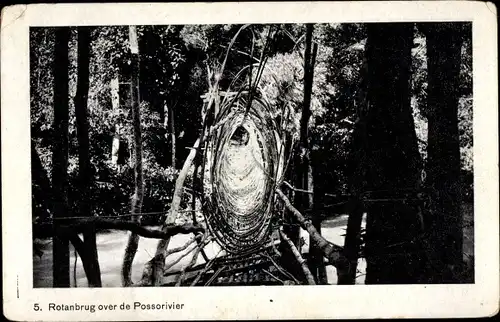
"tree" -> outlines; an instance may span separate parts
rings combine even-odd
[[[366,109],[368,106],[366,91],[368,90],[367,85],[368,69],[367,60],[365,56],[358,86],[359,87],[356,99],[358,107],[356,122],[349,148],[349,153],[351,156],[352,164],[350,167],[350,181],[349,183],[351,196],[348,204],[349,214],[346,231],[344,245],[344,254],[349,262],[346,271],[337,270],[338,276],[338,284],[341,285],[355,284],[356,280],[357,267],[361,243],[361,227],[364,209],[364,205],[361,201],[361,194],[365,186],[366,174],[368,166],[366,154],[368,147],[366,131]]]
[[[312,24],[306,24],[306,45],[304,57],[304,98],[302,110],[300,129],[300,166],[298,170],[298,187],[307,191],[313,191],[313,178],[310,157],[311,159],[309,144],[309,120],[311,116],[311,101],[314,76],[314,68],[318,47],[317,43],[313,43],[313,30],[314,28]],[[326,272],[322,252],[310,236],[309,245],[309,268],[315,278],[317,283],[326,284]],[[309,209],[313,207],[315,201],[308,195],[297,194],[296,197],[300,196],[299,205],[302,204],[303,209]],[[317,231],[321,234],[321,221],[319,213],[314,213],[312,218],[313,224]]]
[[[135,26],[129,26],[129,38],[130,44],[132,72],[131,81],[131,105],[133,129],[134,136],[133,143],[134,180],[134,193],[131,200],[131,208],[132,220],[140,223],[140,216],[144,192],[143,185],[142,153],[141,125],[139,103],[139,52],[137,36],[137,31]],[[139,239],[139,235],[135,233],[131,233],[129,237],[123,261],[122,272],[122,286],[129,286],[132,284],[131,277],[131,268],[133,260],[137,251]]]
[[[74,100],[78,140],[79,168],[79,180],[78,189],[80,196],[78,204],[78,211],[81,216],[91,216],[93,215],[90,197],[90,187],[92,183],[93,174],[91,168],[89,150],[89,133],[87,115],[87,106],[89,86],[90,36],[90,29],[87,27],[78,27],[78,73],[77,90]],[[83,233],[84,242],[91,259],[90,267],[91,271],[87,275],[89,286],[101,287],[101,278],[97,252],[95,227],[89,226]]]
[[[120,148],[123,150],[120,143],[121,139],[120,133],[121,123],[117,121],[114,127],[114,133],[112,143],[111,161],[112,165],[118,168],[119,164],[119,160]],[[117,72],[110,82],[110,91],[112,108],[113,114],[118,115],[120,106],[119,101],[120,101],[119,96],[119,81],[118,74]]]
[[[303,66],[303,94],[302,101],[300,105],[301,114],[298,128],[299,132],[298,134],[299,140],[298,144],[293,151],[293,167],[288,171],[294,182],[295,188],[307,191],[309,190],[309,173],[310,161],[308,132],[309,134],[309,122],[311,115],[311,100],[314,70],[313,46],[312,42],[313,30],[313,24],[306,25],[304,57]],[[285,226],[284,231],[296,248],[301,249],[300,228],[294,220],[290,220],[289,225]],[[309,195],[299,191],[294,193],[294,203],[299,210],[303,213],[310,208],[311,204]],[[302,270],[295,266],[288,264],[294,262],[292,254],[287,248],[283,248],[284,254],[283,262],[288,266],[290,271],[299,275]],[[313,275],[316,275],[316,270],[313,264],[311,269]]]
[[[457,282],[456,277],[452,273],[454,269],[460,269],[462,265],[463,219],[460,210],[460,147],[458,121],[459,78],[463,25],[453,23],[434,23],[421,25],[427,39],[428,75],[428,138],[427,185],[430,189],[430,210],[426,219],[426,229],[428,234],[429,254],[430,258],[429,267],[429,276],[430,282],[446,283]]]
[[[367,172],[365,189],[378,199],[388,199],[388,201],[374,202],[369,206],[366,225],[365,254],[367,262],[366,284],[402,283],[407,284],[419,282],[422,265],[421,254],[418,237],[421,232],[415,204],[398,201],[398,195],[415,192],[420,186],[419,168],[421,163],[410,105],[409,88],[413,24],[368,24],[367,29],[366,57],[368,70],[367,76],[366,137],[365,147]]]
[[[171,165],[174,169],[176,166],[176,141],[175,120],[175,107],[170,104],[168,104],[168,119],[171,145]]]
[[[52,172],[53,197],[54,201],[53,206],[54,226],[58,226],[57,219],[60,218],[69,216],[67,189],[68,187],[68,177],[67,173],[68,165],[68,120],[69,108],[68,95],[69,79],[68,68],[69,64],[68,53],[68,46],[70,35],[70,29],[66,27],[61,27],[56,29],[55,33],[54,82],[54,121],[53,119],[54,137],[52,159],[53,166]],[[53,279],[54,287],[69,287],[69,247],[68,240],[60,236],[56,235],[53,240]]]

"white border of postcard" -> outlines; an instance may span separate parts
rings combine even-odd
[[[86,320],[157,320],[226,319],[367,318],[411,317],[465,317],[488,316],[495,314],[499,307],[499,224],[498,173],[497,14],[496,7],[492,3],[455,1],[359,2],[278,2],[139,4],[70,4],[20,5],[4,8],[1,18],[1,83],[2,185],[3,291],[4,316],[13,320],[49,320],[53,321]],[[475,204],[475,284],[451,285],[388,285],[247,287],[113,288],[33,289],[32,266],[31,217],[29,55],[29,26],[38,26],[185,24],[344,22],[378,22],[412,21],[473,21],[474,168]],[[129,304],[138,301],[144,303],[184,303],[183,309],[171,310],[105,310],[94,313],[61,311],[49,312],[47,303],[70,304]],[[34,303],[38,303],[42,310],[34,311]]]

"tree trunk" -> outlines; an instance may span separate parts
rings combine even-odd
[[[313,78],[311,65],[312,47],[312,39],[313,25],[308,23],[306,32],[304,60],[304,94],[301,119],[300,122],[300,131],[299,146],[295,153],[295,160],[294,164],[295,170],[295,187],[299,189],[308,190],[309,153],[308,148],[308,129],[310,114],[310,104],[312,92],[312,84]],[[297,208],[303,213],[310,207],[309,202],[309,195],[302,193],[296,193],[294,202]],[[297,244],[297,237],[292,235],[291,239],[296,246],[301,246]],[[293,234],[297,234],[296,232],[292,232]]]
[[[386,194],[387,199],[391,199],[391,195],[405,189],[415,190],[419,188],[419,177],[420,158],[410,104],[410,71],[413,24],[368,24],[367,33],[366,55],[368,68],[367,91],[368,107],[366,125],[367,142],[365,142],[367,171],[367,190],[375,191]],[[408,204],[398,201],[373,202],[368,209],[365,253],[367,261],[366,284],[409,284],[419,282],[422,269],[421,252],[419,245],[420,224],[418,220],[416,205]]]
[[[120,129],[119,120],[115,125],[115,131],[113,137],[112,145],[111,162],[114,166],[118,167],[120,148]],[[117,74],[110,82],[110,87],[112,107],[113,113],[114,111],[115,116],[118,114],[120,106],[119,101],[119,80]]]
[[[312,179],[312,171],[310,159],[309,142],[309,121],[311,114],[310,106],[311,102],[315,60],[318,48],[316,43],[313,44],[313,24],[307,24],[306,29],[306,45],[304,57],[304,97],[300,129],[300,157],[299,159],[300,165],[298,173],[298,180],[296,187],[307,191],[313,190]],[[326,271],[322,254],[311,236],[309,239],[309,259],[308,264],[310,270],[314,276],[317,283],[325,283]],[[299,193],[295,195],[298,199],[296,203],[302,211],[313,208],[313,195]],[[313,225],[320,234],[321,232],[321,219],[317,213],[313,213],[312,218]],[[320,274],[322,280],[320,282]]]
[[[203,192],[203,174],[200,174],[201,164],[203,161],[203,156],[202,151],[198,151],[194,158],[193,163],[194,169],[192,177],[192,187],[193,191],[198,191]],[[196,217],[197,211],[196,209],[197,205],[196,201],[199,197],[194,193],[192,193],[191,198],[192,221],[193,225],[197,225],[197,219]],[[201,198],[200,203],[201,205]]]
[[[323,214],[319,211],[319,207],[325,203],[324,196],[325,196],[324,185],[319,184],[321,178],[318,172],[313,172],[313,169],[317,171],[317,167],[310,167],[309,180],[309,186],[314,194],[310,195],[310,204],[312,204],[313,214],[312,223],[318,232],[321,234],[321,224],[322,220],[321,215]],[[324,266],[323,255],[321,251],[310,237],[310,260],[309,267],[313,275],[317,277],[316,282],[320,285],[325,285],[328,283],[325,264]],[[318,184],[314,184],[316,181]]]
[[[69,45],[70,29],[66,27],[58,27],[55,33],[54,81],[54,135],[52,161],[53,165],[52,172],[53,194],[54,199],[53,210],[54,219],[68,216],[68,199],[67,195],[68,181],[67,177],[68,157],[68,114],[69,106],[68,102],[69,88],[69,74],[68,70],[69,64],[68,51]],[[69,268],[69,244],[67,239],[55,235],[53,241],[53,287],[70,287]],[[54,220],[54,225],[57,226],[57,220]]]
[[[428,233],[429,254],[430,258],[429,282],[446,283],[458,282],[452,272],[455,268],[460,269],[463,262],[463,253],[462,249],[463,237],[462,217],[460,211],[460,190],[459,186],[460,172],[460,155],[458,121],[458,97],[461,45],[460,30],[456,23],[426,24],[424,30],[427,40],[428,74],[428,102],[429,106],[428,125],[428,140],[427,183],[430,190],[431,203],[429,213],[426,219],[426,229]]]
[[[349,214],[344,245],[344,255],[350,264],[347,265],[345,270],[337,269],[338,281],[338,285],[355,285],[357,269],[357,265],[359,257],[361,228],[363,213],[363,205],[357,198],[353,198],[350,202],[349,209]]]
[[[163,97],[161,98],[162,106],[159,110],[159,117],[162,123],[163,135],[161,146],[161,157],[158,161],[161,167],[167,167],[170,161],[169,161],[167,156],[169,152],[168,146],[169,138],[168,112],[167,99]]]
[[[352,160],[348,166],[349,178],[349,188],[351,196],[348,206],[349,215],[348,220],[344,245],[344,255],[350,263],[345,271],[337,270],[338,280],[338,285],[351,285],[355,284],[361,241],[360,237],[363,214],[365,210],[363,204],[360,199],[360,194],[366,187],[366,170],[369,166],[366,156],[367,149],[366,120],[366,114],[368,106],[367,93],[368,63],[365,55],[360,73],[360,79],[358,92],[356,96],[357,113],[357,117],[350,146],[350,153]]]
[[[304,93],[300,126],[299,143],[293,152],[293,168],[292,175],[295,188],[308,190],[309,153],[308,148],[308,127],[310,115],[310,105],[312,90],[312,70],[311,66],[312,48],[312,42],[313,24],[306,24],[306,31],[304,61]],[[293,216],[287,216],[290,220],[289,225],[284,227],[284,232],[290,239],[300,252],[302,248],[300,234],[300,228],[293,219]],[[309,200],[309,196],[300,192],[295,192],[293,200],[296,207],[303,213],[310,208]],[[287,263],[294,263],[294,255],[285,248],[283,250],[283,262],[286,268],[293,274],[300,274],[301,269],[295,265],[290,265]],[[314,267],[310,268],[314,275],[316,271]],[[311,244],[308,246],[311,248]]]
[[[93,175],[91,169],[89,150],[89,132],[87,118],[87,109],[89,85],[90,43],[91,45],[90,30],[88,27],[78,27],[78,70],[77,91],[74,101],[77,126],[79,161],[79,185],[78,190],[80,194],[79,203],[79,212],[81,216],[92,216],[91,202],[90,197],[90,188]],[[101,287],[101,280],[96,241],[96,236],[95,227],[89,226],[83,233],[84,243],[88,253],[90,261],[89,265],[90,271],[87,275],[89,286],[94,287]]]
[[[171,137],[171,166],[176,169],[176,142],[175,123],[175,119],[174,121],[175,116],[174,112],[174,108],[171,103],[168,108],[169,114],[169,130]]]
[[[134,174],[134,193],[131,202],[131,212],[133,221],[140,222],[140,216],[143,198],[143,184],[142,161],[142,147],[139,96],[139,53],[136,26],[129,26],[129,32],[130,48],[132,56],[131,97],[132,120],[134,132],[133,146]],[[129,237],[123,261],[122,272],[122,286],[129,286],[132,284],[131,277],[131,269],[133,260],[137,251],[139,239],[139,235],[135,233],[131,233]]]
[[[316,283],[320,285],[326,285],[327,281],[326,268],[324,264],[323,255],[321,251],[310,235],[309,240],[309,251],[308,266],[312,273],[315,278]],[[308,190],[313,191],[313,194],[308,194],[308,201],[309,207],[313,209],[312,216],[312,223],[320,235],[321,233],[321,225],[322,221],[321,212],[317,209],[321,202],[318,194],[323,193],[318,191],[314,185],[313,177],[312,172],[313,171],[312,166],[309,166],[308,177]]]

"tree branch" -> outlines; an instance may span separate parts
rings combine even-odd
[[[205,235],[202,239],[200,244],[198,244],[198,247],[193,255],[193,256],[189,264],[183,268],[182,269],[179,277],[177,283],[176,281],[176,286],[181,286],[183,279],[184,279],[186,270],[190,268],[194,265],[195,265],[200,252],[206,244],[210,241],[210,237],[207,236],[209,235]]]
[[[88,218],[75,219],[69,218],[68,219],[74,222],[66,223],[60,222],[58,226],[72,228],[75,232],[79,233],[90,225],[94,225],[96,228],[122,230],[130,231],[142,237],[158,239],[168,239],[177,234],[202,233],[206,232],[203,227],[191,224],[178,226],[173,225],[167,226],[162,230],[150,229],[143,227],[138,224],[133,222],[113,219],[107,219],[96,217],[90,217]],[[47,225],[47,229],[51,229],[51,225]],[[57,221],[63,221],[62,219]]]
[[[312,239],[316,243],[318,247],[331,264],[337,268],[343,268],[349,264],[345,257],[343,255],[343,247],[334,244],[325,239],[323,236],[321,236],[313,225],[310,220],[308,220],[293,206],[288,198],[284,194],[281,190],[277,189],[277,194],[284,203],[285,207],[290,211],[290,213],[303,229],[307,231]]]
[[[280,234],[283,239],[288,245],[303,271],[306,278],[308,284],[311,285],[316,285],[314,278],[311,272],[308,267],[306,262],[299,252],[298,250],[288,236],[281,230],[280,229]]]
[[[155,256],[149,261],[146,263],[141,280],[138,284],[138,286],[150,286],[159,285],[163,279],[164,271],[164,266],[166,257],[171,254],[180,252],[186,250],[188,246],[192,244],[196,241],[204,236],[203,234],[198,234],[192,238],[182,246],[169,250],[164,254],[159,254]]]

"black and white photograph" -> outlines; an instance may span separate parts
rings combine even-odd
[[[146,289],[172,287],[228,288],[235,295],[244,287],[264,286],[273,292],[291,287],[291,294],[299,297],[306,286],[321,287],[322,296],[338,291],[337,285],[356,285],[356,290],[375,285],[435,286],[474,285],[485,278],[478,275],[477,252],[478,192],[477,157],[477,113],[476,54],[472,19],[359,21],[309,21],[291,22],[185,23],[65,24],[28,25],[26,72],[29,78],[29,133],[19,143],[28,146],[30,193],[26,198],[32,212],[18,215],[31,218],[24,237],[32,249],[26,270],[33,290],[56,289]],[[32,311],[77,311],[81,314],[105,308],[60,299],[49,303],[28,302]],[[195,305],[187,300],[129,300],[133,310],[180,310]]]
[[[248,285],[474,283],[472,85],[471,23],[456,22],[430,23],[379,23],[118,26],[30,28],[30,75],[33,205],[33,275],[35,287],[189,286]]]

